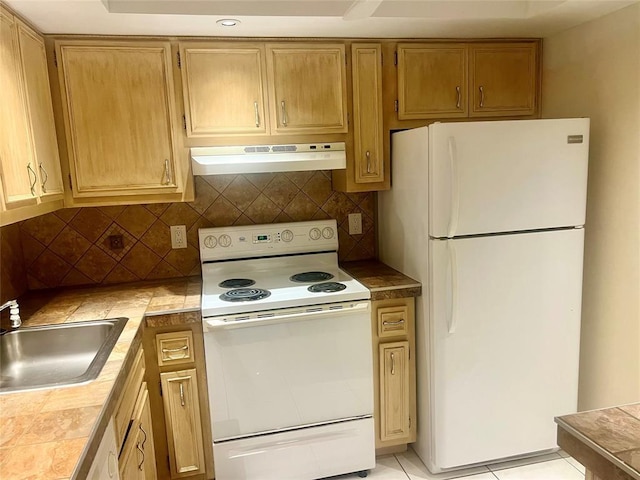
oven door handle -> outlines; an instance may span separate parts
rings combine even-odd
[[[219,319],[204,319],[204,332],[225,329],[230,329],[286,323],[302,320],[317,319],[324,317],[332,316],[332,317],[352,314],[365,313],[369,316],[370,310],[370,301],[365,301],[351,304],[340,308],[318,308],[317,310],[312,307],[304,309],[296,309],[287,313],[275,314],[259,314],[243,319],[237,319],[237,317],[231,317]]]

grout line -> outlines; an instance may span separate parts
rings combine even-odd
[[[400,466],[402,470],[407,478],[407,479],[411,480],[411,478],[407,471],[406,471],[404,467],[400,461],[397,457],[397,454],[393,454],[394,457]]]
[[[571,457],[560,457],[564,460],[575,469],[582,475],[584,476],[584,473],[577,467],[574,464],[567,459]]]

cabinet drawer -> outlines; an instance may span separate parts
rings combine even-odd
[[[378,328],[378,335],[380,338],[400,336],[404,336],[408,334],[409,307],[405,304],[397,305],[383,307],[379,307],[377,310]]]
[[[116,410],[114,417],[116,432],[116,439],[119,450],[123,443],[130,421],[133,417],[134,409],[141,385],[144,379],[145,367],[144,357],[142,348],[141,347],[136,355],[130,374],[127,379],[120,402]]]
[[[162,366],[189,363],[194,363],[193,342],[192,331],[185,331],[181,332],[175,332],[156,334],[156,342],[158,365]]]

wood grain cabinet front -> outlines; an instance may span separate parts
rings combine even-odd
[[[160,373],[162,388],[171,473],[171,478],[178,478],[205,473],[203,443],[196,368],[179,371]]]
[[[157,472],[159,480],[170,480],[186,478],[197,480],[209,479],[214,477],[212,442],[206,382],[202,326],[199,322],[167,326],[150,327],[145,330],[143,338],[149,364],[148,380],[157,387],[150,390],[150,401],[153,414],[153,422],[157,460]]]
[[[201,137],[227,135],[263,135],[269,132],[266,98],[266,79],[265,50],[263,44],[211,42],[207,43],[181,42],[180,47],[181,69],[186,120],[185,125],[188,137]]]
[[[537,107],[536,102],[538,86],[537,76],[538,52],[536,43],[518,43],[516,44],[479,44],[470,46],[470,68],[471,72],[470,87],[472,98],[470,113],[470,117],[480,117],[534,115]]]
[[[348,132],[347,113],[347,96],[345,62],[345,48],[343,44],[322,44],[268,43],[266,47],[267,72],[269,92],[271,127],[271,134],[303,134],[344,133]]]
[[[151,420],[151,416],[148,391],[146,381],[141,386],[135,405],[134,414],[129,426],[127,438],[124,444],[120,458],[120,478],[124,480],[157,480],[155,452]]]
[[[534,116],[538,111],[539,65],[538,56],[539,40],[486,43],[402,43],[397,45],[397,74],[398,86],[397,115],[399,120],[460,118]]]
[[[407,444],[416,441],[416,392],[415,357],[412,353],[415,349],[415,299],[412,297],[372,301],[372,328],[374,364],[374,408],[376,443],[376,448],[380,453],[405,450]]]
[[[398,118],[401,120],[450,117],[464,117],[468,116],[467,99],[467,47],[463,44],[398,44],[397,50],[398,76]]]
[[[170,43],[161,41],[138,42],[83,40],[56,40],[55,44],[70,175],[74,203],[82,203],[83,199],[102,198],[102,204],[109,204],[109,197],[164,195],[166,200],[177,199],[167,195],[179,193],[183,190],[181,164],[175,137],[175,106]],[[114,201],[122,203],[120,198]]]
[[[0,169],[0,205],[3,212],[0,224],[4,225],[62,208],[63,187],[53,113],[44,41],[41,36],[9,11],[0,6],[0,90],[2,94],[0,105]]]

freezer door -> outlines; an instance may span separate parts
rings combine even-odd
[[[554,416],[576,412],[577,398],[583,242],[583,228],[557,231],[449,240],[431,240],[430,343],[431,351],[430,404],[421,403],[421,408],[431,408],[431,447],[434,467],[444,469],[549,449],[556,447]]]
[[[429,236],[440,238],[476,234],[519,231],[579,225],[583,225],[585,220],[589,134],[589,119],[560,119],[556,120],[530,120],[434,124],[429,127],[429,179],[430,211]]]

